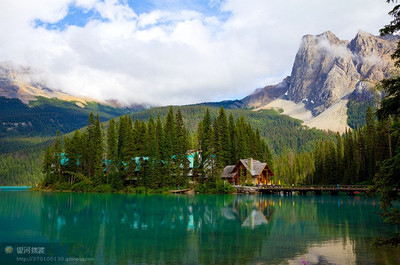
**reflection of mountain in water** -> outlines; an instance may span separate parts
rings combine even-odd
[[[293,265],[304,264],[303,259],[306,264],[336,264],[340,265],[345,264],[357,264],[356,259],[356,255],[353,251],[353,245],[348,238],[347,240],[331,240],[326,242],[319,245],[313,246],[308,247],[307,252],[292,259],[287,260],[286,264]],[[368,264],[364,262],[360,264]]]
[[[335,255],[344,255],[346,251],[350,251],[354,258],[344,258],[360,264],[372,263],[391,264],[400,256],[399,250],[387,249],[381,250],[371,249],[369,245],[372,237],[390,232],[390,227],[383,227],[378,212],[380,207],[373,198],[361,198],[318,196],[290,197],[268,196],[156,196],[136,196],[109,194],[32,193],[28,196],[6,195],[0,193],[2,203],[0,207],[0,239],[9,238],[12,234],[14,242],[44,240],[70,246],[69,250],[70,256],[93,257],[98,258],[98,264],[263,264],[278,264],[298,261],[304,258],[315,264],[318,256],[331,263],[332,254],[327,250],[336,248]],[[12,223],[18,221],[18,228]],[[343,250],[339,247],[344,241]]]

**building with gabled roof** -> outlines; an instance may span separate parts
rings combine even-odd
[[[251,182],[255,185],[261,184],[262,185],[268,185],[272,184],[272,177],[274,174],[268,164],[264,162],[261,162],[252,158],[246,159],[240,159],[236,165],[229,165],[225,167],[221,178],[233,184],[238,185],[241,179],[242,178],[247,179],[251,178]]]

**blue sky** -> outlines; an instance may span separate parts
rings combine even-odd
[[[74,95],[90,97],[101,100],[116,99],[124,104],[143,103],[154,105],[183,104],[241,98],[251,93],[254,89],[278,82],[290,74],[292,65],[303,34],[320,34],[328,29],[342,39],[350,40],[361,30],[376,34],[381,27],[389,22],[390,18],[387,14],[393,5],[380,0],[287,0],[283,1],[269,0],[212,0],[208,1],[170,0],[161,1],[151,0],[140,1],[100,0],[8,0],[0,2],[0,61],[10,61],[18,65],[26,65],[35,69],[32,80]]]
[[[138,16],[144,13],[149,13],[155,10],[167,10],[171,12],[178,12],[184,10],[192,10],[207,16],[213,16],[222,21],[226,21],[230,14],[229,12],[225,12],[220,10],[221,2],[218,0],[209,1],[187,0],[166,0],[162,1],[148,0],[139,1],[135,0],[130,0],[122,3],[127,4]],[[98,20],[104,22],[108,22],[108,20],[102,17],[100,13],[94,8],[83,8],[72,2],[68,4],[68,11],[65,17],[55,23],[50,23],[37,19],[34,21],[35,27],[43,27],[49,30],[64,30],[71,26],[84,27],[89,21]]]

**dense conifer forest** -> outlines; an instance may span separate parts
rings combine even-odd
[[[295,154],[313,150],[316,140],[335,140],[335,135],[332,133],[326,133],[319,130],[306,128],[302,126],[300,121],[284,115],[280,115],[277,111],[271,110],[254,111],[241,109],[229,109],[225,111],[228,118],[232,114],[235,121],[242,116],[254,129],[259,129],[260,136],[265,139],[271,151],[272,156],[276,158],[283,154]],[[1,144],[0,151],[0,163],[6,170],[1,171],[0,177],[2,185],[9,185],[34,184],[44,177],[41,171],[41,167],[43,156],[45,149],[51,142],[47,136],[25,137],[16,135],[18,136],[8,136],[0,139]],[[178,109],[180,109],[185,127],[191,136],[192,142],[194,138],[198,136],[198,126],[208,108],[211,120],[213,120],[219,115],[220,109],[215,107],[195,106],[183,106]],[[165,119],[169,111],[169,107],[160,107],[130,114],[133,120],[138,119],[147,123],[149,119],[151,115],[155,121],[159,114],[161,120]],[[32,171],[22,173],[21,165],[26,168],[32,164]],[[105,122],[100,125],[104,127],[103,132],[107,130],[109,122]],[[84,119],[84,125],[87,125],[87,114]],[[179,107],[173,107],[172,107],[175,114]],[[65,135],[72,138],[73,132]],[[55,132],[49,135],[54,138]],[[196,141],[192,145],[197,148]],[[11,167],[15,168],[11,171],[7,169]],[[31,148],[34,143],[36,143],[35,147]],[[52,130],[54,125],[50,124]],[[66,131],[61,130],[61,134]],[[25,176],[21,177],[20,173]],[[101,122],[101,114],[99,118]]]
[[[228,117],[231,113],[236,120],[242,116],[250,123],[253,128],[258,128],[261,136],[266,139],[273,153],[279,155],[292,151],[296,153],[313,150],[316,140],[335,140],[335,134],[331,132],[327,133],[314,128],[312,129],[302,125],[301,121],[279,113],[275,110],[270,109],[268,110],[253,111],[248,109],[226,109]],[[212,119],[218,116],[219,108],[197,105],[199,106],[184,106],[180,107],[187,129],[191,132],[195,132],[198,124],[201,120],[207,108]],[[145,111],[137,112],[132,114],[132,119],[148,120],[150,116],[156,117],[159,114],[161,118],[165,118],[169,110],[168,106],[150,109]],[[179,107],[173,107],[175,112]]]
[[[373,184],[374,175],[378,172],[382,161],[391,157],[395,150],[397,138],[391,135],[393,125],[395,125],[393,119],[377,120],[372,109],[367,107],[365,125],[352,130],[348,130],[342,135],[336,133],[336,140],[318,140],[312,152],[302,152],[298,154],[290,152],[278,157],[274,161],[274,166],[276,175],[283,183],[296,185],[301,184],[308,185],[331,184]]]
[[[266,142],[261,136],[258,129],[253,129],[252,125],[242,116],[235,120],[232,114],[228,116],[222,106],[217,115],[213,120],[207,108],[194,133],[190,133],[184,123],[181,111],[179,107],[175,113],[171,106],[164,120],[159,115],[154,119],[151,115],[147,122],[137,119],[133,120],[129,115],[122,116],[116,121],[112,119],[105,130],[97,117],[90,113],[88,125],[84,131],[77,130],[70,136],[61,137],[58,133],[52,146],[47,148],[44,156],[43,169],[45,176],[42,186],[60,190],[87,191],[116,191],[125,190],[133,192],[148,192],[187,187],[190,180],[197,179],[201,185],[207,177],[207,183],[198,188],[202,191],[229,191],[229,186],[220,182],[220,176],[224,167],[229,164],[235,164],[238,159],[250,157],[272,164],[272,154]],[[188,150],[193,154],[193,161],[191,167],[187,158]]]
[[[1,148],[0,153],[0,185],[27,185],[38,184],[43,179],[43,175],[41,171],[41,166],[45,148],[51,144],[53,138],[47,137],[7,137],[3,138],[0,138],[0,144]]]
[[[230,164],[236,164],[239,159],[251,157],[271,165],[275,173],[274,182],[285,185],[348,184],[371,184],[379,166],[379,162],[388,158],[393,150],[390,134],[390,129],[393,124],[391,120],[378,121],[375,117],[372,109],[368,108],[364,127],[346,131],[342,136],[338,133],[332,138],[318,140],[311,151],[297,152],[293,150],[278,155],[274,154],[258,129],[253,127],[243,116],[235,119],[233,113],[228,114],[222,106],[215,115],[215,109],[204,108],[203,118],[198,117],[198,110],[192,113],[186,109],[186,116],[193,115],[193,119],[185,124],[181,108],[169,107],[166,115],[158,114],[154,119],[150,111],[149,119],[145,121],[149,112],[135,115],[142,115],[135,119],[128,115],[122,116],[117,120],[112,119],[106,126],[100,123],[98,116],[90,115],[88,125],[84,131],[77,130],[72,134],[63,138],[58,134],[51,147],[47,148],[42,169],[46,176],[44,186],[53,185],[56,189],[88,190],[111,191],[126,189],[137,189],[142,192],[146,190],[160,190],[188,186],[188,181],[197,179],[202,184],[205,176],[214,178],[211,182],[216,187],[221,181],[219,177],[224,167]],[[194,166],[190,169],[187,158],[187,150],[201,151],[200,156],[195,156]],[[196,130],[191,124],[198,119]]]

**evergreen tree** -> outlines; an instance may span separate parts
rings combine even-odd
[[[75,181],[74,177],[76,173],[82,173],[81,169],[82,169],[80,164],[82,159],[81,133],[77,129],[70,140],[67,136],[64,139],[65,152],[65,156],[68,160],[68,162],[66,166],[65,164],[66,171],[71,172],[67,175],[69,175],[69,183],[73,185]]]
[[[208,157],[211,153],[210,151],[212,144],[212,135],[211,118],[210,113],[208,109],[206,109],[206,112],[200,126],[201,130],[199,130],[199,135],[200,141],[199,145],[202,151],[203,156],[204,158]]]
[[[228,165],[230,160],[231,142],[231,141],[228,122],[226,114],[224,108],[221,106],[218,117],[217,117],[216,121],[217,125],[216,132],[213,133],[216,134],[216,140],[215,145],[216,143],[215,151],[216,149],[216,154],[219,158],[218,163],[222,170],[226,165]]]
[[[148,128],[146,136],[146,149],[145,154],[150,157],[155,158],[159,158],[160,156],[159,151],[159,145],[157,139],[157,131],[155,122],[152,116],[150,116],[150,118],[148,122]]]
[[[55,171],[58,177],[58,181],[60,182],[62,173],[61,161],[63,153],[62,148],[62,143],[60,134],[59,130],[57,130],[56,137],[54,144],[53,151],[54,149],[54,154],[53,159],[54,159],[52,163],[53,164],[55,165]]]
[[[400,145],[399,141],[400,129],[400,76],[396,76],[382,81],[382,85],[386,92],[386,96],[382,101],[380,109],[376,112],[380,121],[387,121],[391,125],[387,135],[388,143],[389,158],[382,161],[379,170],[374,179],[374,191],[381,193],[380,201],[381,207],[384,211],[383,215],[385,222],[397,225],[400,223],[400,209],[391,202],[400,200],[399,194],[396,190],[400,189]],[[397,33],[400,29],[400,5],[396,5],[389,14],[394,17],[390,24],[381,29],[381,35]],[[396,232],[391,238],[377,241],[376,244],[387,244],[400,245],[400,233]],[[395,61],[395,66],[400,67],[400,41],[392,57]],[[392,2],[389,0],[386,2]]]
[[[113,118],[109,122],[109,124],[107,132],[107,159],[114,161],[117,159],[118,153],[117,135],[116,128],[116,124]]]
[[[45,175],[45,180],[44,182],[46,186],[54,181],[52,178],[52,166],[55,159],[54,158],[54,152],[52,148],[51,146],[47,147],[45,153],[42,166],[42,173],[46,174]]]
[[[233,115],[232,116],[232,112],[229,117],[229,132],[230,142],[231,144],[229,153],[230,155],[230,159],[229,164],[234,164],[238,161],[237,152],[237,136],[236,127]]]
[[[188,133],[184,125],[182,114],[180,109],[178,108],[175,119],[176,137],[176,148],[175,152],[176,158],[176,168],[177,172],[176,173],[178,185],[184,186],[187,183],[188,167],[187,153],[188,147]]]
[[[99,118],[99,116],[94,117],[93,113],[89,114],[89,119],[87,129],[88,136],[87,141],[88,150],[87,163],[88,168],[87,169],[87,175],[90,179],[94,179],[98,183],[102,181],[101,176],[102,178],[102,154],[103,156],[102,148],[103,150],[102,136]]]
[[[336,174],[337,172],[336,179],[335,177],[337,183],[343,183],[344,173],[344,160],[343,162],[344,156],[344,152],[343,141],[341,136],[338,132],[336,135],[337,144],[336,151],[337,158],[336,156]]]
[[[135,147],[135,134],[132,123],[132,120],[128,115],[125,120],[125,134],[123,137],[124,146],[123,147],[123,152],[124,156],[122,160],[123,161],[122,163],[124,167],[123,172],[121,175],[124,179],[125,176],[131,180],[134,178],[135,172],[137,166],[135,158],[137,153],[137,149]]]
[[[250,150],[248,132],[248,125],[247,125],[243,116],[242,116],[237,120],[236,124],[237,132],[237,154],[238,158],[246,158],[250,157]]]
[[[170,160],[175,153],[177,146],[176,147],[177,139],[176,126],[173,109],[170,107],[169,111],[166,118],[164,128],[165,133],[164,136],[165,141],[164,150],[164,159],[166,160]]]
[[[157,154],[156,158],[159,159],[161,159],[165,157],[165,149],[163,128],[161,120],[159,113],[158,115],[156,125],[156,141],[157,145],[159,148],[158,152],[155,154]]]
[[[365,138],[366,150],[365,156],[366,154],[366,171],[367,177],[368,179],[372,179],[376,171],[376,152],[378,148],[376,148],[376,144],[375,140],[377,139],[376,130],[376,123],[372,108],[368,106],[366,116],[366,134]]]

